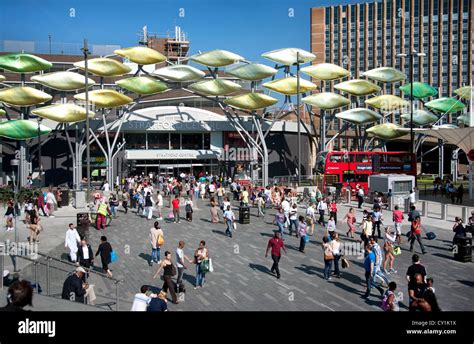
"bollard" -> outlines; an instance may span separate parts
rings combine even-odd
[[[428,202],[426,201],[420,201],[421,203],[422,216],[427,217],[428,217],[428,206],[427,208]]]
[[[441,204],[441,220],[446,220],[447,218],[447,204]]]
[[[466,206],[464,206],[460,209],[462,209],[462,219],[464,224],[467,224],[469,221],[469,208]]]
[[[347,202],[350,206],[351,203],[351,190],[346,190],[346,194]]]
[[[0,289],[3,289],[4,285],[3,284],[3,275],[5,264],[4,260],[5,254],[5,246],[2,244],[0,244],[0,246],[2,249],[0,251],[0,270],[2,274],[2,277],[0,281]]]

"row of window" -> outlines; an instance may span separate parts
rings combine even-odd
[[[126,143],[125,146],[126,149],[194,149],[192,150],[210,149],[210,133],[124,133]]]

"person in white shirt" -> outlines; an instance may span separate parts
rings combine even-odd
[[[410,191],[409,198],[411,206],[412,204],[413,206],[416,202],[416,194],[414,189],[413,189],[411,190]]]
[[[361,208],[364,200],[364,190],[358,183],[356,186],[357,192],[356,197],[357,195],[358,203],[358,208]]]
[[[324,226],[326,225],[324,217],[325,213],[327,210],[328,209],[327,204],[324,198],[322,199],[320,199],[318,203],[317,208],[318,211],[320,216],[318,220],[318,223]]]
[[[225,212],[227,208],[231,206],[231,205],[230,201],[228,197],[224,197],[224,199],[222,207],[223,212]]]
[[[232,238],[232,232],[234,224],[235,218],[233,211],[232,212],[231,207],[229,204],[226,209],[223,216],[225,220],[227,225],[226,234],[227,235],[231,238]]]
[[[158,220],[163,220],[162,216],[163,202],[163,197],[160,192],[161,191],[157,191],[157,200],[156,204],[158,213]]]
[[[103,186],[103,191],[107,191],[106,192],[110,191],[110,186],[108,182],[109,181],[105,181],[104,185]]]
[[[71,261],[75,263],[77,260],[78,244],[80,244],[81,240],[79,235],[76,229],[72,223],[71,224],[70,222],[68,231],[66,232],[65,241],[65,248],[69,250],[69,253]]]
[[[285,197],[283,201],[281,202],[281,206],[283,209],[285,217],[285,227],[288,227],[289,223],[289,216],[290,208],[290,204],[286,197]],[[291,233],[290,234],[291,236]]]
[[[57,204],[57,202],[53,192],[52,193],[52,189],[50,189],[45,198],[47,213],[48,213],[48,217],[50,217],[54,218],[54,213],[55,207]]]
[[[140,293],[135,294],[132,306],[131,311],[141,311],[145,312],[146,311],[148,306],[152,299],[153,298],[149,296],[150,294],[148,286],[144,285],[140,288]],[[156,297],[156,295],[153,296]]]
[[[178,271],[177,278],[177,282],[176,282],[178,286],[182,283],[182,278],[184,271],[187,267],[184,260],[185,259],[191,264],[194,262],[184,254],[184,250],[185,242],[183,241],[179,241],[178,247],[176,250],[176,263]]]
[[[290,221],[289,228],[289,236],[291,236],[293,227],[294,227],[295,231],[295,236],[298,237],[298,213],[297,204],[293,204],[289,211],[289,223]]]
[[[308,235],[313,235],[314,230],[315,214],[315,206],[314,204],[310,204],[306,211],[306,223],[309,228],[308,231]]]

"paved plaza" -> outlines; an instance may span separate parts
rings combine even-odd
[[[168,304],[172,311],[226,310],[257,311],[378,311],[381,299],[377,290],[373,289],[371,297],[367,300],[361,298],[365,291],[363,259],[348,255],[350,266],[342,271],[342,279],[323,280],[323,253],[320,240],[325,232],[322,226],[316,225],[315,234],[307,245],[305,254],[298,251],[299,238],[286,236],[285,244],[288,254],[283,254],[280,265],[281,279],[277,279],[269,271],[272,261],[264,256],[267,243],[276,228],[272,223],[275,210],[268,210],[264,219],[256,216],[256,209],[251,208],[250,225],[239,224],[232,238],[226,237],[224,223],[214,224],[210,222],[209,202],[198,200],[193,216],[193,223],[188,223],[182,217],[180,225],[160,220],[164,232],[165,243],[161,250],[161,258],[166,250],[170,250],[174,261],[176,248],[179,240],[186,241],[185,254],[191,258],[200,240],[205,240],[213,262],[214,272],[206,274],[205,288],[194,290],[195,274],[195,265],[189,266],[184,275],[186,291],[179,305]],[[115,277],[124,281],[119,286],[119,310],[130,310],[133,298],[143,284],[161,287],[163,280],[152,278],[158,266],[149,267],[148,263],[150,250],[148,235],[153,222],[135,214],[134,209],[127,214],[120,211],[105,234],[120,258],[111,267]],[[429,277],[433,277],[439,303],[442,310],[451,311],[459,310],[464,311],[473,310],[471,300],[474,296],[474,264],[454,261],[451,254],[452,224],[445,221],[426,219],[425,229],[437,233],[437,239],[432,241],[424,240],[428,253],[422,256],[421,261],[427,268]],[[39,246],[39,251],[65,260],[64,237],[68,222],[75,222],[75,209],[68,207],[59,210],[55,219],[42,219],[45,230]],[[411,255],[404,237],[403,251],[394,264],[398,274],[389,274],[389,279],[396,282],[399,290],[407,296],[406,270],[410,264]],[[113,282],[92,274],[89,282],[95,285],[99,305],[115,301],[115,286]],[[50,292],[57,297],[60,292],[66,272],[52,270]],[[34,267],[24,260],[19,262],[22,277],[34,280]],[[340,222],[348,208],[341,205],[339,209],[338,233],[346,233],[346,225]],[[91,229],[91,244],[94,251],[98,248],[100,235],[95,229]],[[37,271],[37,279],[42,286],[46,285],[46,269],[40,266]],[[25,240],[27,231],[24,224],[19,223],[20,240]],[[2,232],[0,236],[1,241],[14,238],[14,234]],[[356,243],[355,239],[349,239],[342,235],[343,242]],[[391,214],[385,211],[385,218],[390,220],[387,224],[391,224]],[[402,310],[406,310],[407,301],[401,301]],[[77,308],[71,303],[71,310],[82,310],[88,308]],[[358,209],[357,218],[359,223],[362,215]],[[239,214],[235,203],[234,213]],[[62,269],[68,270],[68,266],[63,264]],[[170,210],[165,206],[165,215]],[[304,214],[304,209],[299,209],[300,214]],[[408,231],[408,222],[403,232]],[[100,267],[100,258],[95,263]],[[184,208],[180,212],[184,218]],[[414,248],[419,254],[419,246]]]

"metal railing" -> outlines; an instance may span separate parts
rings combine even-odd
[[[33,274],[32,282],[36,287],[35,289],[38,294],[39,288],[39,267],[43,266],[47,270],[45,271],[46,287],[46,295],[54,297],[61,294],[51,292],[52,283],[51,278],[53,271],[63,273],[70,276],[78,266],[76,264],[53,257],[49,255],[37,252],[33,254],[39,256],[35,259],[24,255],[15,255],[11,257],[27,260],[32,263]],[[95,307],[107,306],[112,310],[111,306],[115,304],[115,310],[119,311],[119,284],[125,281],[110,277],[106,274],[96,271],[90,269],[86,269],[87,273],[85,277],[86,282],[88,274],[97,276],[113,282],[115,286],[115,302],[110,302],[102,304],[94,304]],[[6,254],[0,254],[0,265],[2,273],[5,269],[5,258]],[[73,269],[64,268],[52,265],[52,262],[63,264]],[[0,288],[4,288],[3,277],[0,283]],[[39,257],[43,257],[42,261],[40,261]],[[88,300],[85,298],[84,303]],[[22,271],[26,271],[25,267]],[[63,281],[61,279],[61,287]]]
[[[318,186],[318,183],[321,178],[320,176],[312,175],[302,175],[301,178],[301,185],[298,185],[298,176],[286,175],[288,176],[276,176],[272,178],[273,180],[273,185],[284,186],[286,186],[294,188],[297,186],[301,187],[310,186]]]

